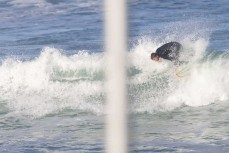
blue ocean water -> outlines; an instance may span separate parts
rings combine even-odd
[[[104,50],[103,17],[103,1],[99,0],[90,1],[86,0],[0,0],[0,128],[0,152],[9,153],[23,152],[27,153],[60,152],[104,152],[104,133],[105,101],[104,74],[106,54]],[[229,151],[229,114],[227,110],[229,106],[229,55],[228,32],[229,26],[229,2],[225,0],[216,1],[206,0],[192,1],[176,0],[172,1],[166,0],[129,0],[128,5],[129,44],[128,53],[129,94],[130,134],[130,152],[174,152],[225,153]],[[170,41],[178,41],[183,45],[184,50],[181,56],[182,60],[191,63],[184,78],[179,78],[175,75],[176,67],[168,61],[157,63],[151,61],[149,57],[159,46]]]

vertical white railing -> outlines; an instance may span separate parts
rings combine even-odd
[[[106,152],[111,153],[128,153],[128,139],[127,118],[128,120],[127,113],[127,102],[126,71],[127,33],[127,14],[126,0],[105,0],[105,45],[107,53],[107,63],[108,65],[106,71],[107,82],[106,86],[107,90],[107,104],[106,111],[107,115],[106,120]]]

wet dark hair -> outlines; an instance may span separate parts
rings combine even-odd
[[[152,58],[159,56],[155,53],[151,53],[151,59],[154,59]]]

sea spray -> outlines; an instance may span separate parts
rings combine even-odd
[[[79,54],[68,57],[61,54],[57,49],[51,48],[45,48],[39,57],[31,61],[27,61],[23,62],[10,59],[5,60],[0,67],[0,73],[1,79],[0,83],[1,91],[0,90],[1,95],[0,99],[7,102],[7,104],[11,110],[17,112],[17,113],[35,117],[43,116],[52,113],[58,112],[64,109],[78,109],[98,113],[103,112],[103,83],[100,78],[101,75],[103,57],[102,59],[99,54],[94,55],[90,55],[87,53],[80,52]],[[86,72],[86,74],[79,73],[82,71]],[[97,78],[94,81],[93,78]],[[85,75],[87,75],[85,79]]]
[[[98,114],[104,114],[105,99],[104,82],[105,81],[104,74],[106,53],[91,53],[87,51],[79,51],[75,54],[68,56],[64,55],[59,49],[46,47],[42,51],[38,57],[29,61],[22,61],[9,58],[4,60],[0,66],[0,79],[1,95],[0,100],[8,107],[11,112],[32,117],[41,117],[49,114],[63,111],[67,109],[71,109]],[[159,41],[157,36],[150,37],[146,36],[139,37],[128,53],[128,58],[129,62],[128,69],[128,82],[130,109],[130,113],[141,113],[145,112],[152,113],[156,113],[162,111],[169,111],[184,105],[189,106],[201,106],[211,104],[215,102],[227,100],[229,95],[226,91],[228,90],[228,61],[227,63],[228,56],[222,53],[222,56],[212,58],[212,54],[207,53],[209,38],[204,32],[196,32],[176,39],[183,45],[183,49],[181,53],[181,59],[190,65],[189,72],[184,78],[179,78],[175,75],[176,67],[172,62],[165,60],[159,63],[155,62],[150,59],[150,54],[166,42],[173,41],[173,37],[168,37],[163,41]],[[173,36],[174,30],[171,34],[167,33],[167,35]]]
[[[106,66],[104,63],[105,54],[101,53],[91,54],[85,51],[78,52],[77,54],[70,56],[63,55],[58,49],[52,48],[44,48],[40,56],[30,61],[21,61],[10,59],[6,59],[0,67],[0,73],[1,79],[0,83],[1,91],[1,99],[6,102],[11,111],[30,116],[37,117],[61,111],[67,109],[78,109],[82,111],[87,111],[99,114],[104,113],[105,94],[103,85],[104,79],[103,73]],[[195,59],[201,59],[202,54],[194,54],[200,50],[203,54],[206,49],[207,43],[203,38],[193,42],[185,40],[184,48],[188,48],[188,52],[189,60],[194,63],[188,76],[182,80],[175,75],[175,71],[176,67],[169,61],[164,60],[160,63],[155,62],[150,59],[151,48],[154,49],[161,45],[154,42],[150,39],[143,38],[128,54],[130,61],[128,70],[129,78],[129,88],[130,112],[147,112],[151,113],[168,110],[172,110],[184,104],[190,106],[200,106],[212,103],[217,100],[227,99],[227,93],[223,90],[227,89],[226,84],[228,80],[226,76],[227,62],[224,56],[215,59],[211,59],[203,61],[199,60],[192,60],[191,57],[200,56]],[[208,82],[214,82],[210,87]]]
[[[210,53],[206,54],[205,51],[207,46],[207,42],[201,39],[191,44],[191,40],[188,47],[184,43],[184,48],[191,48],[188,50],[193,52],[189,58],[191,64],[189,66],[189,70],[187,74],[184,78],[180,78],[175,75],[176,66],[175,66],[170,62],[165,60],[161,63],[157,63],[151,60],[150,67],[143,67],[139,68],[139,72],[144,72],[144,75],[139,74],[132,77],[130,85],[130,97],[132,101],[132,108],[134,112],[143,112],[154,113],[160,111],[169,111],[184,105],[189,106],[196,107],[210,104],[228,100],[229,79],[228,74],[228,70],[229,66],[227,53],[222,53],[215,56],[215,53]],[[203,53],[199,54],[194,54],[199,51]],[[212,58],[212,54],[214,54],[214,58]],[[145,44],[138,44],[141,45]]]

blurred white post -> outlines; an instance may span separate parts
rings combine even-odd
[[[107,113],[106,122],[106,152],[111,153],[128,153],[128,133],[127,118],[128,120],[127,113],[128,115],[127,108],[127,95],[126,78],[127,80],[126,73],[126,64],[127,58],[126,60],[127,48],[127,0],[105,0],[105,45],[107,53],[107,67],[106,72],[107,82],[106,86],[107,92],[107,100],[106,115]]]

